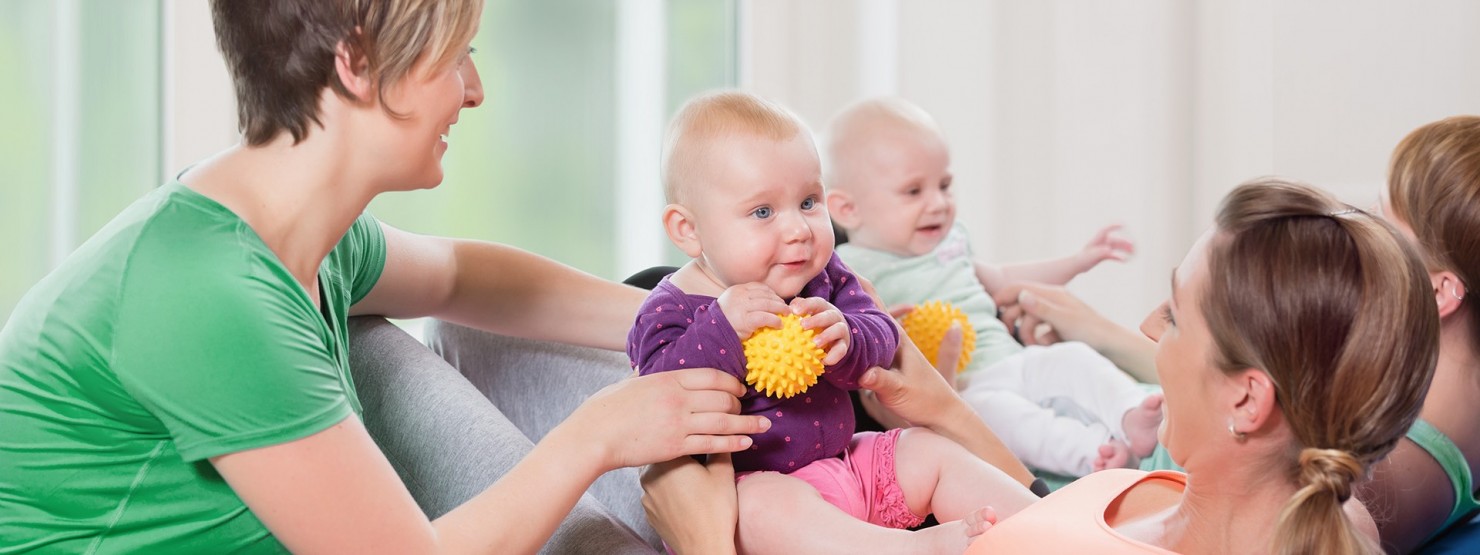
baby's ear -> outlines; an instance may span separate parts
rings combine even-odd
[[[702,252],[702,248],[695,221],[691,212],[684,206],[677,204],[669,204],[664,209],[662,218],[665,231],[672,242],[682,251],[691,258],[698,258]]]
[[[845,230],[855,229],[858,219],[856,205],[852,197],[843,191],[833,190],[827,193],[826,202],[829,214],[836,223]]]

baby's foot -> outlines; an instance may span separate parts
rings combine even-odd
[[[997,516],[994,510],[989,506],[972,512],[965,516],[962,521],[966,528],[966,534],[968,541],[972,541],[978,536],[990,529],[997,521]]]
[[[939,525],[916,531],[914,539],[916,548],[912,551],[919,553],[956,555],[964,552],[973,541],[992,526],[998,518],[992,507],[984,507],[965,515],[962,519],[945,522]]]
[[[1159,394],[1148,395],[1138,406],[1127,411],[1123,418],[1122,427],[1132,456],[1138,459],[1147,457],[1153,452],[1158,442],[1157,433],[1163,417],[1162,410],[1163,395]]]
[[[1132,461],[1129,447],[1124,441],[1113,438],[1098,448],[1098,455],[1092,466],[1092,470],[1096,472],[1111,468],[1126,468],[1130,466]]]

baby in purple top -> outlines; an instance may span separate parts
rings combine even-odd
[[[749,94],[724,91],[687,102],[670,125],[662,165],[666,199],[662,222],[671,241],[693,259],[659,284],[641,308],[628,340],[628,354],[641,375],[690,367],[716,368],[743,380],[747,372],[741,341],[763,327],[781,327],[780,314],[803,314],[802,326],[816,332],[815,342],[824,352],[824,374],[811,388],[788,399],[769,398],[750,387],[740,401],[742,413],[766,415],[773,426],[754,438],[751,450],[734,454],[740,514],[736,541],[749,553],[811,551],[958,553],[995,518],[987,507],[993,486],[1004,482],[1003,474],[953,442],[922,429],[856,433],[848,393],[867,369],[891,363],[900,340],[898,328],[833,252],[834,237],[824,202],[819,159],[809,131],[789,111]],[[917,532],[904,531],[933,511],[942,525]]]
[[[750,386],[741,401],[742,411],[748,414],[763,414],[771,420],[771,429],[753,437],[752,448],[732,455],[736,472],[769,470],[790,473],[818,459],[837,457],[847,448],[854,431],[854,415],[847,391],[858,389],[857,381],[871,366],[889,366],[898,345],[898,332],[887,313],[881,312],[834,253],[821,273],[804,286],[791,304],[798,307],[831,305],[826,311],[841,313],[843,329],[849,330],[849,338],[836,341],[825,359],[826,371],[813,387],[788,399],[769,397]],[[716,368],[743,380],[747,372],[739,332],[730,324],[720,298],[686,293],[665,277],[640,309],[638,319],[629,337],[628,354],[643,374],[682,368]]]

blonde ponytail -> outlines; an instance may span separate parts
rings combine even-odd
[[[1289,555],[1317,553],[1376,553],[1380,549],[1378,545],[1356,531],[1342,509],[1343,503],[1350,498],[1353,484],[1363,473],[1363,465],[1349,453],[1335,449],[1304,448],[1299,457],[1300,488],[1281,511],[1276,528],[1275,539],[1276,553]]]

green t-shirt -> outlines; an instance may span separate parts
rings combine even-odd
[[[316,433],[360,411],[347,363],[346,309],[370,291],[385,264],[384,235],[373,217],[361,215],[319,268],[324,313],[250,227],[225,207],[173,181],[131,205],[39,283],[20,302],[0,334],[0,554],[38,550],[69,553],[280,552],[284,550],[216,472],[207,458],[286,442]]]

